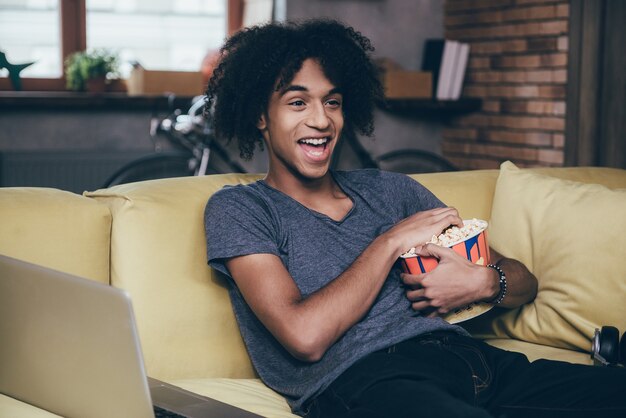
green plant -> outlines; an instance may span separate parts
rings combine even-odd
[[[65,61],[66,88],[77,91],[85,91],[87,80],[95,79],[101,77],[114,77],[118,75],[118,55],[105,49],[96,49],[89,51],[82,51],[71,54]]]

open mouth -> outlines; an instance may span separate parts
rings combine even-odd
[[[323,138],[306,138],[298,140],[298,145],[299,143],[307,154],[313,157],[323,157],[330,141],[330,137],[325,137]]]

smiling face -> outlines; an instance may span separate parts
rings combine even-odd
[[[296,181],[304,184],[327,178],[332,154],[344,125],[342,102],[343,98],[337,87],[328,80],[318,62],[313,59],[306,59],[290,83],[271,95],[266,112],[262,115],[257,125],[261,132],[267,146],[269,157],[269,168],[266,180],[269,184],[280,189],[280,185]]]

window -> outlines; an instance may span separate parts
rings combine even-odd
[[[126,63],[127,67],[122,67],[123,75],[127,76],[130,69],[130,62],[138,62],[146,69],[198,71],[204,57],[209,50],[219,48],[226,35],[226,6],[224,0],[158,0],[86,0],[87,48],[108,48],[119,52],[121,64]]]
[[[133,61],[139,62],[144,68],[166,70],[200,70],[202,60],[208,51],[219,47],[227,34],[239,28],[241,24],[241,16],[229,15],[228,10],[240,15],[242,11],[241,0],[0,0],[0,50],[5,52],[9,61],[15,64],[35,62],[20,73],[24,90],[65,90],[62,69],[63,58],[76,51],[93,48],[107,48],[119,52],[122,75],[128,76]],[[7,77],[7,70],[0,70],[0,90],[13,90]]]
[[[11,63],[20,64],[34,61],[35,63],[25,69],[19,74],[23,77],[34,77],[57,78],[62,76],[60,35],[59,0],[28,1],[12,0],[0,0],[0,50],[6,53],[7,57]],[[2,70],[1,76],[6,76],[8,70]]]

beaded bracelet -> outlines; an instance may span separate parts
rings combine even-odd
[[[494,269],[498,272],[499,276],[499,282],[500,290],[497,296],[490,303],[497,305],[501,303],[505,297],[507,292],[507,285],[506,276],[503,270],[496,264],[488,264],[487,267]]]

